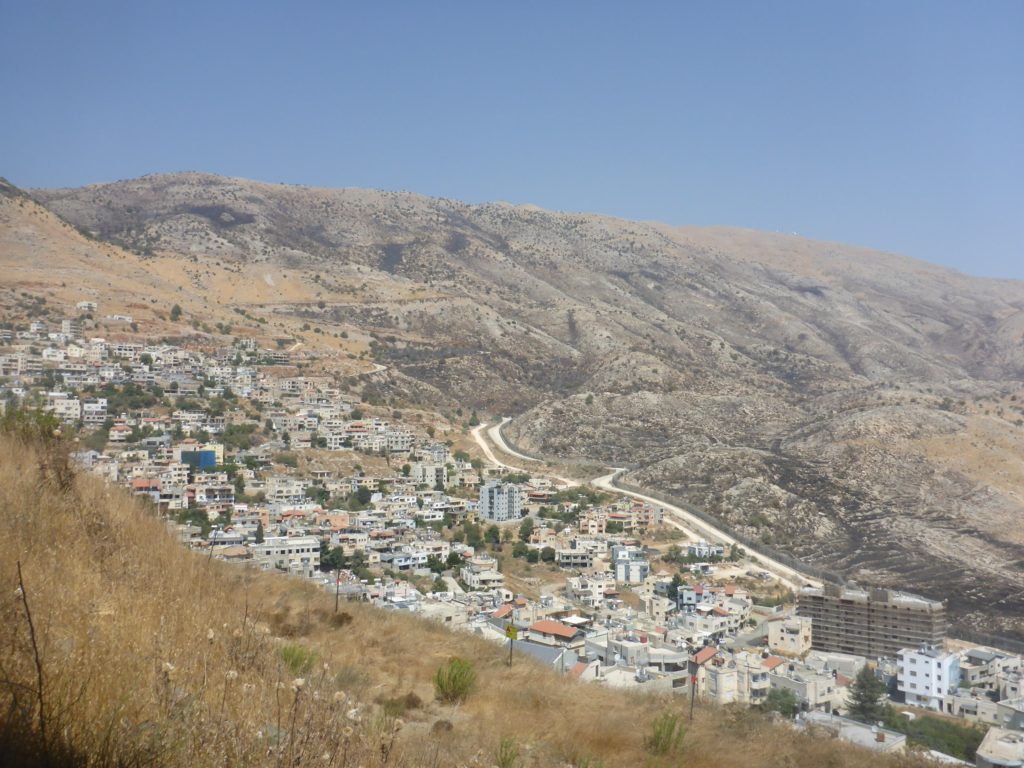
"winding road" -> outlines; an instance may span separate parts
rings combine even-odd
[[[651,496],[618,488],[613,481],[626,470],[622,468],[612,468],[610,473],[590,480],[589,484],[601,490],[627,496],[661,507],[670,518],[668,522],[692,539],[704,539],[730,546],[735,545],[743,547],[747,557],[756,562],[765,570],[771,573],[790,589],[795,590],[804,585],[822,587],[821,582],[754,549],[739,542],[729,534],[682,508]],[[487,424],[482,424],[470,430],[472,436],[486,457],[492,464],[517,472],[527,472],[528,470],[506,464],[497,459],[491,446],[482,434],[484,430],[493,445],[508,455],[531,462],[541,461],[525,455],[511,448],[501,435],[501,428],[512,420],[506,416],[500,423],[489,428]],[[555,476],[551,477],[570,486],[579,486],[579,482]]]

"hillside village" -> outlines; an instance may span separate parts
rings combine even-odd
[[[979,765],[1003,765],[984,757],[1024,752],[1024,662],[1017,653],[946,638],[942,603],[899,593],[876,594],[830,585],[803,588],[799,594],[751,560],[741,548],[682,536],[661,506],[488,462],[465,437],[465,427],[479,423],[475,413],[463,424],[446,425],[361,397],[347,382],[321,374],[287,343],[264,349],[257,339],[203,336],[156,340],[142,336],[130,315],[103,316],[107,337],[89,334],[103,310],[91,300],[64,309],[63,321],[6,322],[0,328],[0,408],[43,407],[75,432],[76,460],[83,468],[125,488],[163,516],[183,545],[216,559],[312,581],[339,601],[361,601],[418,616],[495,641],[496,651],[530,656],[556,673],[611,688],[672,692],[700,704],[739,704],[771,709],[880,752],[901,751],[921,735],[912,727],[937,715],[972,729]],[[922,642],[904,646],[841,648],[812,607],[830,598],[847,603],[922,604],[937,617]],[[864,674],[881,683],[901,713],[894,722],[863,724],[851,718],[851,687]]]

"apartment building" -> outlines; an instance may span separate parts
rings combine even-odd
[[[821,588],[804,587],[798,595],[797,615],[812,619],[812,648],[875,658],[884,656],[895,657],[903,648],[941,645],[948,626],[946,603],[914,595],[885,589],[862,589],[828,584]]]
[[[519,487],[511,484],[496,482],[491,482],[480,488],[479,515],[481,519],[499,523],[521,519],[523,514],[522,494]]]

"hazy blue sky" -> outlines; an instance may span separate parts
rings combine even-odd
[[[124,2],[0,0],[0,174],[23,186],[69,186],[167,171],[198,170],[288,183],[404,189],[471,201],[501,200],[684,224],[730,224],[874,246],[954,266],[973,274],[1024,277],[1024,2],[752,2],[748,3],[446,2]]]

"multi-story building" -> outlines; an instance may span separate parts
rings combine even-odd
[[[793,657],[799,657],[810,651],[812,647],[812,620],[806,617],[796,616],[771,619],[767,622],[768,630],[768,647],[771,651]]]
[[[799,592],[797,614],[811,619],[813,628],[812,648],[871,657],[895,656],[902,648],[941,644],[948,626],[946,604],[914,595],[885,589],[861,589],[828,584],[821,588],[805,587]]]
[[[514,521],[523,518],[522,494],[518,486],[497,482],[490,482],[480,489],[479,514],[481,519],[496,522]]]
[[[959,655],[955,653],[948,653],[932,646],[923,646],[917,649],[909,648],[901,649],[897,655],[898,670],[897,681],[898,690],[904,694],[906,703],[939,711],[943,711],[944,696],[956,694],[960,680]]]
[[[107,417],[107,398],[91,398],[84,401],[82,405],[82,418],[85,425],[90,426],[95,426],[102,425]]]
[[[612,560],[616,581],[629,584],[641,584],[650,575],[650,566],[644,555],[643,550],[638,547],[630,546],[617,546],[612,548]]]
[[[320,540],[313,536],[296,536],[294,537],[268,537],[261,543],[251,545],[254,559],[268,568],[275,568],[293,574],[311,578],[320,567]]]
[[[75,319],[64,319],[61,324],[61,333],[68,337],[70,339],[82,339],[82,327],[81,322]]]

